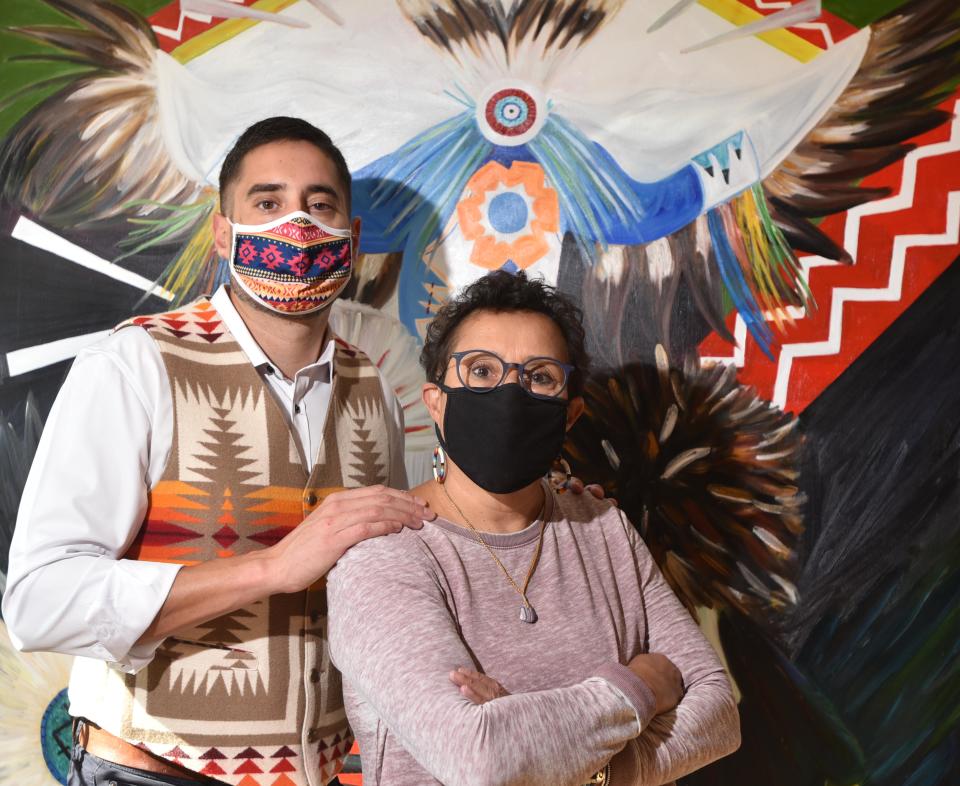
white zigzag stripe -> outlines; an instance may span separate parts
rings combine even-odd
[[[181,0],[180,5],[181,9],[176,29],[153,25],[152,29],[158,34],[180,42],[182,38],[184,23],[187,19],[205,24],[211,24],[215,15],[226,19],[239,18],[262,18],[261,13],[244,6],[243,0]]]
[[[721,363],[728,364],[732,363],[738,368],[742,368],[745,362],[745,350],[747,338],[747,329],[746,324],[741,316],[737,314],[734,327],[734,333],[735,343],[732,356],[701,356],[701,363]]]
[[[180,0],[180,12],[177,29],[152,26],[154,32],[178,41],[182,39],[184,20],[189,19],[210,25],[214,17],[274,22],[290,27],[310,27],[307,23],[295,18],[282,15],[278,12],[257,10],[254,6],[245,6],[242,0]],[[308,2],[338,26],[343,24],[342,18],[322,0],[308,0]]]
[[[181,11],[179,17],[176,29],[163,27],[156,25],[152,25],[152,29],[158,34],[172,39],[176,41],[181,41],[185,19],[190,19],[204,24],[208,24],[212,22],[212,16],[188,11]]]
[[[832,33],[829,28],[825,23],[806,23],[797,26],[800,28],[819,31],[823,37],[827,48],[834,46],[835,42],[833,38]]]
[[[864,288],[846,287],[834,289],[832,293],[829,332],[826,341],[800,343],[784,346],[780,354],[772,402],[781,408],[785,405],[794,358],[832,355],[839,353],[843,330],[843,307],[846,302],[897,302],[901,297],[907,250],[916,247],[928,247],[954,244],[960,241],[960,190],[948,194],[946,230],[940,234],[914,234],[897,236],[894,241],[888,285],[882,288]],[[923,159],[960,151],[960,116],[955,116],[949,141],[923,146],[913,151],[905,158],[900,192],[892,197],[864,204],[848,212],[843,244],[856,262],[858,249],[861,219],[865,216],[898,212],[913,206],[916,190],[916,178],[918,162]]]
[[[819,22],[810,22],[796,25],[797,28],[813,30],[819,31],[823,37],[827,48],[832,47],[835,43],[830,30],[826,23]],[[781,10],[791,7],[792,2],[769,2],[765,0],[756,0],[756,6],[758,9],[771,10]]]
[[[895,212],[912,206],[915,195],[917,164],[919,160],[960,151],[960,116],[954,118],[949,141],[919,147],[905,158],[899,193],[892,197],[868,203],[848,211],[844,235],[844,246],[855,260],[859,244],[860,223],[863,216]],[[774,402],[782,406],[786,398],[793,357],[835,354],[839,351],[839,335],[834,335],[838,301],[836,293],[856,293],[856,288],[837,289],[832,295],[831,325],[827,341],[802,343],[784,346],[781,352],[774,392]],[[703,357],[701,361],[731,363],[742,369],[745,361],[746,324],[741,316],[737,314],[734,331],[737,343],[732,356],[717,356]],[[811,270],[818,267],[835,266],[840,263],[818,256],[800,257],[802,274],[808,282]],[[900,292],[904,270],[900,268],[898,281],[891,280],[885,290],[862,290],[866,292],[884,292],[894,284]],[[844,297],[839,303],[841,309],[846,300],[865,300],[869,298]],[[895,274],[894,266],[897,249],[895,244],[890,276]],[[905,236],[897,237],[896,242],[924,236]],[[814,347],[833,348],[832,351],[815,352]],[[951,216],[948,211],[947,226],[949,231]],[[919,242],[912,245],[937,245]],[[798,310],[793,315],[798,318],[802,313]],[[837,330],[842,332],[842,318]],[[888,300],[877,296],[876,301]],[[960,105],[959,100],[955,105],[955,111]],[[948,210],[951,204],[948,199]]]

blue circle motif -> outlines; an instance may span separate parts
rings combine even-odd
[[[529,211],[526,201],[517,193],[505,192],[492,197],[488,207],[488,220],[494,230],[503,234],[512,234],[520,231],[527,226]]]
[[[529,112],[528,106],[523,100],[516,96],[508,96],[501,99],[497,102],[494,110],[494,114],[498,122],[508,128],[512,128],[522,125],[527,119]]]
[[[52,776],[61,784],[66,786],[72,745],[72,719],[69,713],[69,703],[65,687],[51,700],[42,717],[40,727],[40,736],[41,748],[45,763]]]

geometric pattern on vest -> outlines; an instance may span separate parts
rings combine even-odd
[[[280,407],[209,301],[203,298],[177,311],[132,319],[123,325],[146,328],[158,344],[168,374],[173,401],[174,430],[170,456],[160,482],[151,490],[145,519],[125,558],[188,564],[247,553],[275,543],[297,525],[330,493],[339,489],[387,482],[393,447],[387,441],[386,405],[376,369],[365,355],[336,337],[331,398],[320,447],[311,468],[304,467],[291,430]],[[326,637],[326,601],[323,581],[305,591],[268,598],[167,638],[149,665],[134,675],[111,672],[99,715],[90,718],[113,734],[180,765],[237,786],[301,786],[327,783],[341,768],[353,740],[346,721],[339,673],[330,665]]]

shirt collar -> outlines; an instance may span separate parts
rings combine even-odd
[[[274,365],[253,337],[232,301],[226,284],[222,284],[209,300],[242,350],[256,369],[261,370],[265,367],[274,371]],[[331,332],[328,328],[328,339],[318,359],[300,371],[329,366],[329,378],[332,378],[335,344]]]

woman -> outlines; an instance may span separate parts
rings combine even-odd
[[[343,674],[348,716],[361,745],[365,784],[585,784],[663,784],[734,750],[739,744],[738,714],[725,674],[709,644],[664,581],[635,530],[614,506],[586,495],[558,494],[543,480],[584,405],[580,393],[587,362],[578,310],[551,288],[523,276],[497,272],[477,281],[439,312],[428,331],[421,358],[428,376],[422,396],[438,430],[434,480],[413,490],[439,515],[421,529],[365,542],[350,550],[328,577],[330,657]]]

